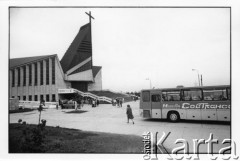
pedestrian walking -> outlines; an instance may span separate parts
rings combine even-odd
[[[134,117],[132,113],[132,109],[131,109],[130,105],[127,105],[126,113],[127,115],[127,123],[129,123],[129,119],[132,120],[133,125],[134,124],[134,120],[133,122]]]
[[[81,107],[85,106],[84,105],[84,99],[82,99],[81,102]]]
[[[119,108],[119,99],[116,99],[117,105]]]
[[[63,107],[62,102],[59,98],[59,106],[62,110],[62,105]],[[57,109],[58,109],[58,108],[57,107]]]
[[[97,105],[97,100],[95,98],[95,108]]]
[[[114,99],[113,102],[113,106],[117,105],[116,104],[116,99]]]
[[[99,103],[99,100],[97,99],[96,104],[98,107]]]
[[[75,110],[78,110],[78,108],[77,105],[78,107],[77,101],[73,101],[74,106]]]
[[[91,105],[92,103],[92,102],[91,98],[88,98],[88,104]]]
[[[92,101],[92,107],[95,107],[96,105],[96,103],[94,99]]]
[[[119,99],[119,104],[121,108],[122,106],[122,99]]]

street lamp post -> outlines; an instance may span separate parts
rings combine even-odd
[[[192,71],[196,71],[198,75],[198,82],[199,86],[201,86],[200,83],[199,71],[196,69],[192,69]]]
[[[152,87],[151,80],[152,79],[148,78],[145,80],[149,80],[150,84],[150,90]]]

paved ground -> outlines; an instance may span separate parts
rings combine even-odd
[[[171,123],[165,120],[142,119],[139,115],[139,101],[125,104],[124,103],[122,108],[118,108],[109,104],[107,105],[99,105],[98,107],[94,108],[86,104],[82,109],[83,110],[88,111],[80,114],[72,113],[65,113],[73,110],[67,109],[59,110],[53,109],[48,109],[42,112],[42,119],[47,119],[47,126],[58,126],[62,127],[79,129],[89,131],[107,132],[111,133],[126,134],[132,134],[141,136],[145,132],[159,132],[159,139],[163,132],[171,132],[171,133],[164,143],[164,145],[168,150],[172,150],[174,148],[179,147],[184,144],[175,144],[176,139],[182,138],[187,140],[189,144],[189,148],[191,153],[193,150],[193,139],[208,139],[210,134],[213,133],[213,138],[219,140],[219,142],[226,138],[230,138],[230,124],[214,122],[210,123],[206,122],[186,121],[182,121],[177,123]],[[25,121],[30,124],[37,124],[39,112],[35,110],[30,112],[22,113],[10,114],[10,123],[17,123],[18,119]],[[135,124],[134,125],[131,123],[127,124],[126,113],[126,104],[130,104],[133,110]],[[226,147],[226,145],[214,144],[213,148],[215,152],[218,152],[222,147]],[[207,145],[200,145],[200,152],[205,153],[207,152]]]

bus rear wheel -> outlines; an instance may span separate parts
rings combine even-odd
[[[168,120],[172,122],[176,122],[179,121],[180,118],[178,113],[176,112],[170,112],[168,115]]]

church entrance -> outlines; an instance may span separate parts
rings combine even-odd
[[[78,90],[85,92],[88,91],[88,82],[83,82],[73,81],[75,82],[71,82],[71,87]]]

